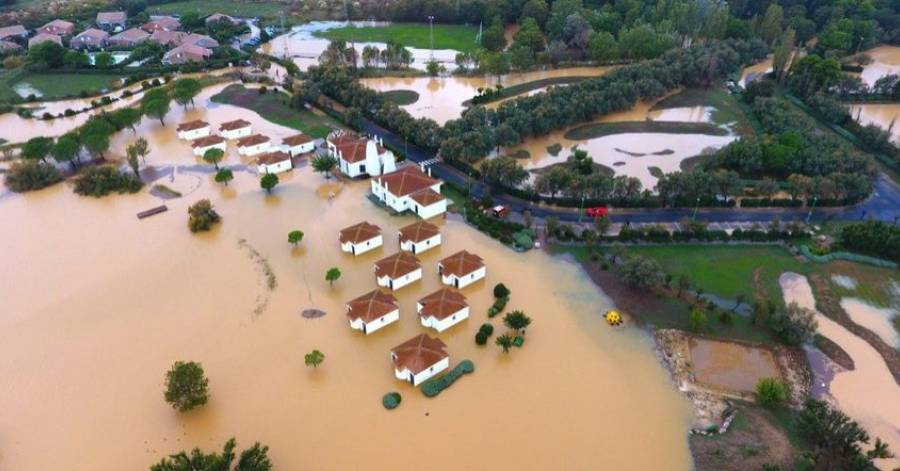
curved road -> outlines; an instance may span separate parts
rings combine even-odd
[[[891,222],[900,217],[900,187],[881,172],[874,184],[874,191],[868,199],[855,205],[846,207],[813,209],[810,221],[822,221],[830,219],[855,220],[870,218]],[[434,161],[437,157],[411,144],[407,145],[403,139],[392,132],[364,119],[362,130],[371,135],[376,135],[395,148],[407,150],[407,158],[417,163],[425,162],[432,171],[432,175],[464,187],[470,184],[471,193],[476,196],[482,195],[486,185],[477,180],[469,181],[464,173],[440,161]],[[784,221],[798,220],[803,221],[809,216],[809,208],[702,208],[697,211],[696,217],[711,222],[769,222],[777,217]],[[609,213],[613,222],[676,222],[693,214],[693,208],[654,208],[650,209],[614,209]],[[557,216],[560,220],[573,222],[579,220],[578,210],[544,205],[503,194],[493,195],[493,199],[515,211],[530,210],[534,217]]]

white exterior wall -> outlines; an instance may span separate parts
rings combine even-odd
[[[422,278],[422,269],[419,268],[407,274],[392,280],[389,276],[377,277],[376,278],[378,286],[389,288],[393,290],[397,290]]]
[[[399,309],[390,312],[381,317],[374,320],[368,323],[364,323],[362,319],[350,319],[350,327],[356,330],[362,331],[368,335],[390,324],[399,320]]]
[[[246,127],[233,130],[222,130],[221,135],[227,139],[233,140],[251,135],[252,127],[248,126]]]
[[[240,155],[248,156],[252,156],[267,152],[269,151],[271,146],[270,142],[266,142],[252,146],[240,147],[238,150]]]
[[[414,375],[407,369],[399,370],[395,368],[395,377],[398,379],[410,382],[415,386],[419,386],[421,384],[449,367],[449,356],[448,356],[416,375]]]
[[[462,288],[486,277],[486,267],[484,266],[476,270],[459,278],[457,283],[457,277],[454,275],[441,275],[442,282],[446,285]]]
[[[178,131],[177,134],[178,138],[184,140],[193,140],[202,137],[206,137],[210,135],[210,126],[206,126],[198,129],[189,130],[185,131]]]
[[[420,321],[423,327],[432,328],[439,332],[442,332],[451,327],[468,318],[471,309],[467,306],[442,320],[439,320],[433,316],[425,317],[420,316]],[[417,310],[421,313],[422,305],[417,303]]]
[[[343,252],[359,255],[379,247],[383,246],[383,238],[381,234],[375,237],[365,241],[355,244],[351,242],[342,243],[341,248]]]
[[[289,147],[287,151],[291,156],[295,156],[301,154],[311,152],[315,149],[315,144],[312,140],[310,142],[291,147]]]
[[[439,246],[441,243],[441,234],[438,234],[430,238],[416,243],[409,241],[400,241],[400,249],[406,251],[416,254],[421,253],[435,247]]]
[[[342,157],[338,157],[340,170],[346,175],[351,178],[357,178],[355,177],[366,175],[365,168],[366,161],[365,160],[354,163],[350,163],[343,159]]]
[[[279,173],[293,169],[291,160],[288,159],[283,161],[272,164],[258,164],[258,173],[262,174],[269,173]]]
[[[414,206],[414,213],[423,219],[428,219],[445,213],[447,206],[447,199],[442,200],[427,206],[423,206],[414,201],[412,202]]]
[[[378,199],[395,211],[402,212],[409,210],[419,215],[424,219],[427,219],[446,212],[446,198],[441,202],[436,203],[426,207],[420,206],[408,196],[398,197],[391,193],[389,188],[386,189],[380,185],[378,181],[373,179],[371,185],[371,191]],[[437,193],[440,193],[441,181],[429,187]]]
[[[227,150],[227,142],[223,142],[209,146],[205,147],[199,147],[193,148],[193,153],[195,156],[202,157],[207,150],[215,148],[221,149],[223,152]]]

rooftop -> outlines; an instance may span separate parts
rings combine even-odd
[[[441,272],[445,275],[455,275],[459,277],[466,275],[485,266],[481,257],[463,250],[441,260],[439,264],[443,267]]]
[[[310,142],[314,140],[309,136],[303,133],[290,136],[282,139],[282,143],[292,147]]]
[[[400,241],[410,241],[416,243],[429,239],[439,234],[440,234],[440,229],[433,224],[421,220],[403,227],[399,231],[400,237]]]
[[[415,375],[423,371],[450,355],[446,352],[446,344],[439,339],[430,337],[423,333],[397,346],[392,349],[392,361],[395,368],[399,370],[407,369]]]
[[[407,252],[399,252],[375,263],[375,272],[377,277],[387,276],[394,279],[412,272],[421,268],[419,261],[415,256]]]
[[[440,320],[444,319],[467,307],[468,307],[467,300],[462,294],[449,288],[443,288],[419,300],[418,303],[422,305],[421,315],[424,317],[433,317]]]
[[[0,39],[2,39],[11,36],[22,36],[27,34],[27,30],[21,25],[11,25],[9,26],[0,27]]]
[[[397,299],[393,296],[376,289],[370,292],[348,302],[347,305],[348,311],[347,315],[352,319],[361,319],[367,323],[377,319],[399,308],[397,304]]]
[[[249,136],[244,137],[237,140],[237,144],[239,147],[243,147],[254,146],[271,141],[269,137],[259,134],[254,134]]]
[[[145,39],[150,36],[147,32],[138,28],[132,28],[114,35],[109,39],[113,40],[117,40],[136,41],[140,40]]]
[[[339,239],[341,243],[345,243],[349,242],[354,244],[369,240],[380,235],[381,235],[381,228],[377,226],[364,221],[341,230],[340,233]]]
[[[219,128],[220,131],[231,131],[239,129],[246,127],[251,126],[251,123],[242,119],[236,119],[238,120],[229,121],[221,124]]]
[[[270,165],[285,161],[291,159],[290,155],[284,152],[279,151],[272,152],[266,153],[258,157],[257,160],[259,164]]]
[[[411,198],[418,203],[423,206],[428,206],[446,199],[439,193],[430,188],[425,188],[427,189],[420,190],[410,194]]]
[[[97,23],[120,23],[124,24],[126,20],[126,13],[123,11],[115,11],[113,12],[98,12],[97,17]]]
[[[410,165],[393,172],[377,178],[380,185],[387,188],[390,193],[399,197],[406,196],[421,190],[432,187],[432,186],[441,182],[430,177],[421,171],[418,166]]]
[[[176,130],[179,131],[189,131],[203,128],[209,126],[209,123],[201,120],[195,120],[186,122],[179,124]]]
[[[226,142],[226,139],[220,136],[216,135],[209,135],[211,136],[202,137],[192,141],[191,143],[192,147],[197,148],[207,147],[225,142]]]

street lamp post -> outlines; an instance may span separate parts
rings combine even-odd
[[[700,196],[698,196],[696,202],[696,203],[692,216],[691,220],[694,221],[696,217],[697,212],[699,207],[700,201]]]
[[[434,59],[434,55],[433,32],[433,22],[434,18],[433,14],[428,16],[429,24],[430,46],[430,58],[432,62]]]
[[[585,195],[583,194],[581,198],[581,202],[580,205],[578,223],[580,224],[582,220],[582,217],[584,210]]]
[[[810,223],[811,217],[813,213],[813,211],[817,202],[817,196],[814,196],[813,201],[806,219],[806,225],[808,226]]]

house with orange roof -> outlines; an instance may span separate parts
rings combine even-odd
[[[184,43],[166,52],[163,57],[161,63],[169,65],[175,65],[193,62],[203,62],[213,55],[213,51],[209,49],[195,45]]]
[[[221,124],[219,130],[222,136],[230,140],[237,139],[248,136],[252,134],[252,126],[250,122],[242,119],[236,119],[238,120],[229,121]]]
[[[194,120],[179,124],[176,129],[177,137],[183,140],[193,140],[202,137],[210,136],[211,127],[207,122],[200,120]]]
[[[180,27],[180,21],[176,18],[169,16],[151,16],[150,21],[142,25],[142,29],[151,33],[157,31],[177,31]]]
[[[467,286],[486,277],[486,267],[483,261],[480,257],[465,250],[462,250],[454,254],[441,260],[438,264],[438,272],[441,277],[443,284],[460,288]]]
[[[97,12],[96,25],[101,28],[107,30],[113,30],[117,28],[124,28],[126,25],[126,12],[122,11],[114,11],[110,12]]]
[[[305,134],[301,133],[291,136],[282,139],[282,147],[285,147],[287,151],[291,156],[295,156],[315,151],[315,142],[313,138]]]
[[[282,151],[274,151],[262,154],[257,159],[258,173],[262,174],[273,173],[273,174],[287,171],[293,169],[293,163],[290,155]]]
[[[202,157],[208,150],[215,148],[222,150],[223,152],[227,150],[227,140],[221,136],[213,135],[202,137],[193,140],[191,143],[193,150],[193,154],[198,157]]]
[[[368,335],[390,324],[399,320],[399,309],[396,298],[392,295],[377,289],[352,300],[347,303],[347,314],[351,328],[361,331]]]
[[[378,286],[386,287],[392,290],[397,290],[414,282],[422,279],[422,270],[418,259],[410,253],[402,251],[380,260],[375,263],[375,275]]]
[[[127,30],[126,30],[112,36],[108,40],[108,44],[112,46],[129,47],[133,47],[147,40],[150,36],[150,34],[143,30],[138,28],[132,28]]]
[[[460,293],[449,288],[443,288],[422,298],[417,303],[417,311],[420,317],[420,321],[423,326],[431,328],[441,332],[461,322],[469,317],[469,306],[466,298]]]
[[[371,190],[373,195],[390,208],[399,213],[410,211],[423,219],[428,219],[445,213],[447,208],[447,199],[440,194],[442,182],[429,176],[417,166],[411,165],[390,173],[371,179]]]
[[[13,42],[16,41],[24,42],[28,35],[28,30],[21,24],[0,27],[0,40],[4,40]]]
[[[42,43],[47,42],[54,42],[62,47],[62,38],[57,35],[45,33],[39,33],[29,38],[28,43],[28,49]]]
[[[39,34],[43,34],[54,35],[62,37],[68,37],[75,33],[75,24],[66,20],[56,19],[42,26],[35,31]]]
[[[399,241],[400,249],[415,254],[423,252],[440,245],[442,240],[440,229],[435,225],[423,220],[420,220],[409,225],[402,227],[399,231]]]
[[[269,137],[259,134],[255,134],[240,138],[237,141],[238,151],[240,155],[247,156],[254,156],[269,151],[271,146],[270,139]]]
[[[359,255],[374,249],[383,245],[382,229],[379,226],[363,221],[340,231],[339,240],[343,252]]]
[[[418,386],[449,367],[449,355],[446,351],[446,344],[439,339],[430,337],[423,333],[393,348],[390,355],[396,378],[401,380],[410,382],[413,386]]]
[[[383,146],[383,141],[377,138],[373,139],[366,138],[347,131],[340,130],[330,133],[326,140],[328,153],[337,160],[341,172],[351,178],[367,176],[376,176],[392,172],[396,169],[396,160],[394,154]]]

